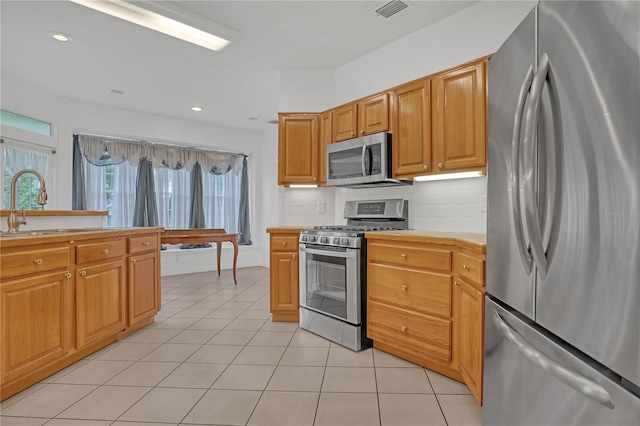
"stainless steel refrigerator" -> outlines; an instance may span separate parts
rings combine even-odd
[[[489,61],[488,88],[488,208],[485,327],[484,396],[483,420],[486,425],[640,425],[640,1],[541,1]]]

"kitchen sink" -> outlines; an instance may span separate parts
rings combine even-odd
[[[58,235],[68,233],[72,233],[93,232],[100,231],[115,230],[119,228],[108,228],[96,227],[94,228],[61,228],[53,229],[31,230],[20,231],[13,233],[4,232],[0,233],[0,238],[32,237],[35,236]]]

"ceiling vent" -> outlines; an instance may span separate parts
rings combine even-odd
[[[377,15],[387,19],[403,10],[409,6],[409,4],[405,2],[398,0],[393,0],[374,10]]]

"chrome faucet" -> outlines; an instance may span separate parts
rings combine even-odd
[[[27,223],[26,222],[25,210],[22,210],[22,218],[18,218],[16,207],[16,202],[17,182],[20,176],[27,173],[30,173],[36,176],[40,182],[40,190],[38,196],[37,203],[42,206],[46,204],[47,197],[45,181],[42,175],[37,171],[30,169],[25,169],[16,173],[11,182],[11,192],[10,196],[11,204],[7,221],[8,225],[8,233],[15,233],[19,231],[19,226]]]

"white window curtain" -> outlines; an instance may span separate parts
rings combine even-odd
[[[238,233],[238,223],[240,200],[241,176],[233,173],[228,173],[221,175],[212,174],[203,169],[203,201],[205,217],[205,221],[207,228],[223,228],[230,233]]]
[[[8,140],[4,140],[0,154],[1,155],[3,192],[2,203],[2,207],[6,209],[10,209],[10,191],[11,181],[16,173],[25,169],[32,169],[40,173],[44,178],[46,183],[50,186],[53,182],[49,179],[48,168],[52,151],[48,149],[25,143],[14,143]],[[39,180],[32,174],[27,174],[20,177],[20,182],[25,182],[19,186],[19,191],[22,190],[23,194],[17,193],[17,209],[41,209],[41,206],[37,204],[37,197],[40,187]]]
[[[135,201],[137,167],[127,162],[116,165],[96,166],[84,161],[85,170],[87,210],[106,210],[108,214],[105,226],[112,227],[132,227]]]
[[[174,170],[161,167],[154,169],[155,190],[158,208],[158,215],[159,225],[167,229],[189,229],[189,222],[191,193],[190,186],[190,171],[184,169]]]

